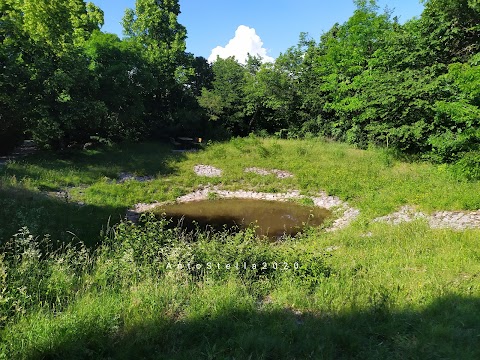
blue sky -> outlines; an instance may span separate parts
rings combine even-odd
[[[242,54],[240,47],[246,47],[245,51],[259,48],[259,53],[265,57],[275,58],[290,47],[296,44],[301,32],[307,32],[317,41],[322,33],[329,30],[336,22],[343,23],[352,15],[355,8],[352,0],[213,0],[180,0],[180,4],[182,13],[179,18],[179,22],[185,26],[188,30],[187,50],[197,56],[210,57],[214,48],[221,47],[216,50],[218,54],[225,54],[231,52]],[[122,30],[120,22],[127,7],[134,8],[135,0],[91,0],[105,12],[105,24],[102,31],[116,33],[121,36]],[[381,9],[388,7],[403,22],[421,14],[423,7],[418,0],[381,0],[377,2]],[[236,39],[227,48],[227,44],[237,35]]]

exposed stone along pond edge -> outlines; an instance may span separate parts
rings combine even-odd
[[[401,207],[398,211],[381,217],[375,218],[372,222],[381,222],[393,225],[397,225],[401,223],[410,222],[420,219],[424,219],[432,229],[444,229],[463,230],[480,228],[480,210],[472,211],[436,211],[429,215],[417,210],[412,206],[406,205]]]
[[[287,201],[297,199],[302,199],[307,198],[312,200],[315,206],[323,208],[332,211],[336,215],[340,215],[326,231],[330,232],[342,229],[348,226],[351,222],[357,218],[360,213],[358,209],[351,208],[347,203],[342,201],[338,197],[329,195],[324,192],[320,192],[317,196],[309,196],[301,195],[300,191],[296,190],[284,193],[267,193],[251,191],[242,191],[244,190],[235,191],[221,190],[216,187],[211,188],[206,187],[180,197],[176,199],[176,203],[183,203],[210,199],[213,193],[217,199],[251,199],[275,201]],[[142,203],[135,204],[133,208],[128,210],[126,216],[127,220],[135,222],[137,221],[141,213],[150,211],[167,202],[155,202],[150,204]]]

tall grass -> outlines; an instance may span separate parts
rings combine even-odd
[[[421,220],[397,226],[371,222],[375,216],[383,215],[405,204],[416,205],[424,211],[478,208],[478,182],[459,181],[446,168],[423,163],[406,163],[379,149],[363,151],[316,139],[292,141],[251,137],[209,146],[205,151],[177,156],[154,144],[71,155],[76,159],[64,165],[45,153],[7,166],[1,173],[2,233],[4,238],[0,260],[0,355],[6,359],[89,359],[93,358],[238,359],[396,359],[480,359],[480,248],[479,231],[432,230]],[[238,233],[197,231],[188,233],[169,227],[166,220],[144,216],[139,226],[119,220],[123,211],[136,202],[172,199],[208,183],[231,189],[253,189],[263,191],[284,191],[295,188],[310,196],[323,189],[362,210],[360,218],[345,230],[327,233],[319,229],[307,229],[297,237],[274,243],[262,242],[251,228]],[[288,170],[296,176],[285,179],[242,172],[244,168],[253,166]],[[209,164],[223,169],[224,177],[217,179],[198,177],[192,171],[195,164]],[[121,171],[155,176],[154,180],[141,184],[131,181],[120,184],[115,179]],[[48,197],[41,186],[56,188],[71,186],[69,202]],[[78,235],[68,231],[78,226]]]

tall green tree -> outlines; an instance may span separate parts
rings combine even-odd
[[[357,8],[352,16],[343,25],[335,24],[332,29],[323,35],[318,45],[309,47],[306,52],[304,71],[302,75],[302,81],[308,88],[304,93],[304,106],[310,114],[314,127],[320,129],[323,135],[355,143],[363,142],[362,123],[359,118],[365,104],[360,100],[359,95],[364,89],[361,79],[362,74],[370,68],[370,61],[376,52],[383,47],[387,33],[391,31],[394,25],[390,19],[390,13],[377,13],[378,7],[374,1],[356,1]]]
[[[422,32],[420,39],[423,47],[427,50],[432,62],[448,64],[455,62],[467,62],[469,58],[480,51],[480,7],[477,0],[424,0],[425,9],[420,19]]]
[[[177,21],[180,13],[180,6],[178,0],[136,0],[135,8],[127,10],[123,19],[124,33],[128,40],[140,45],[142,54],[148,63],[156,80],[156,86],[147,99],[147,115],[150,128],[155,132],[161,132],[163,128],[173,124],[175,117],[175,113],[178,109],[177,96],[182,93],[185,78],[184,74],[189,73],[187,56],[185,52],[186,48],[186,29]]]
[[[247,71],[245,90],[246,114],[249,119],[248,122],[251,130],[265,130],[271,134],[284,130],[295,128],[298,123],[301,115],[300,102],[300,90],[301,84],[300,80],[302,61],[303,63],[302,54],[297,48],[290,48],[284,53],[280,55],[274,63],[267,63],[253,67],[255,71]],[[249,62],[247,62],[247,70],[249,66]]]
[[[480,53],[470,59],[469,63],[455,63],[450,65],[448,73],[444,76],[440,78],[441,86],[446,89],[448,95],[435,102],[434,133],[429,137],[429,142],[432,146],[432,151],[433,159],[439,161],[457,161],[466,153],[472,151],[478,151],[480,148],[480,89],[478,85],[480,82]]]
[[[14,6],[21,15],[21,30],[30,45],[23,50],[24,66],[28,69],[29,79],[27,92],[35,97],[30,102],[32,108],[28,117],[27,127],[39,144],[56,148],[62,148],[73,142],[85,142],[95,133],[104,110],[103,105],[92,96],[96,85],[95,81],[88,69],[89,62],[83,53],[82,45],[95,29],[99,29],[103,21],[103,13],[96,7],[81,0],[50,0],[26,0],[13,2]]]
[[[99,119],[98,136],[104,138],[115,141],[140,139],[147,131],[144,119],[145,105],[145,99],[151,92],[156,84],[154,77],[149,66],[141,54],[141,50],[137,44],[120,40],[117,35],[103,33],[96,30],[85,44],[85,53],[90,62],[89,69],[96,82],[94,97],[105,105],[105,115]]]
[[[21,0],[19,7],[23,13],[24,21],[24,28],[34,42],[39,43],[43,43],[52,49],[54,53],[58,54],[66,50],[74,44],[86,40],[94,30],[98,30],[103,24],[103,12],[92,3],[85,3],[84,0]]]
[[[23,137],[26,126],[25,120],[28,116],[29,109],[28,92],[26,88],[29,82],[29,73],[25,63],[28,59],[25,59],[25,53],[29,52],[30,44],[23,31],[23,19],[21,11],[16,5],[15,0],[5,0],[0,2],[0,153],[5,153],[12,149]]]
[[[201,106],[205,109],[211,120],[217,121],[218,125],[224,127],[233,134],[240,135],[245,134],[249,132],[249,125],[245,115],[245,95],[246,75],[247,71],[233,56],[226,59],[218,58],[212,65],[214,78],[211,91],[203,87],[201,95],[198,99]]]

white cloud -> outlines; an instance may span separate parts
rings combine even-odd
[[[209,62],[214,62],[217,58],[217,56],[224,59],[233,56],[241,63],[244,64],[249,54],[253,56],[261,56],[264,62],[274,62],[273,58],[267,55],[267,50],[263,47],[263,43],[260,37],[256,34],[256,30],[254,28],[250,28],[244,25],[240,25],[235,32],[235,37],[229,41],[229,43],[224,47],[218,46],[212,50],[211,54],[208,59]]]

